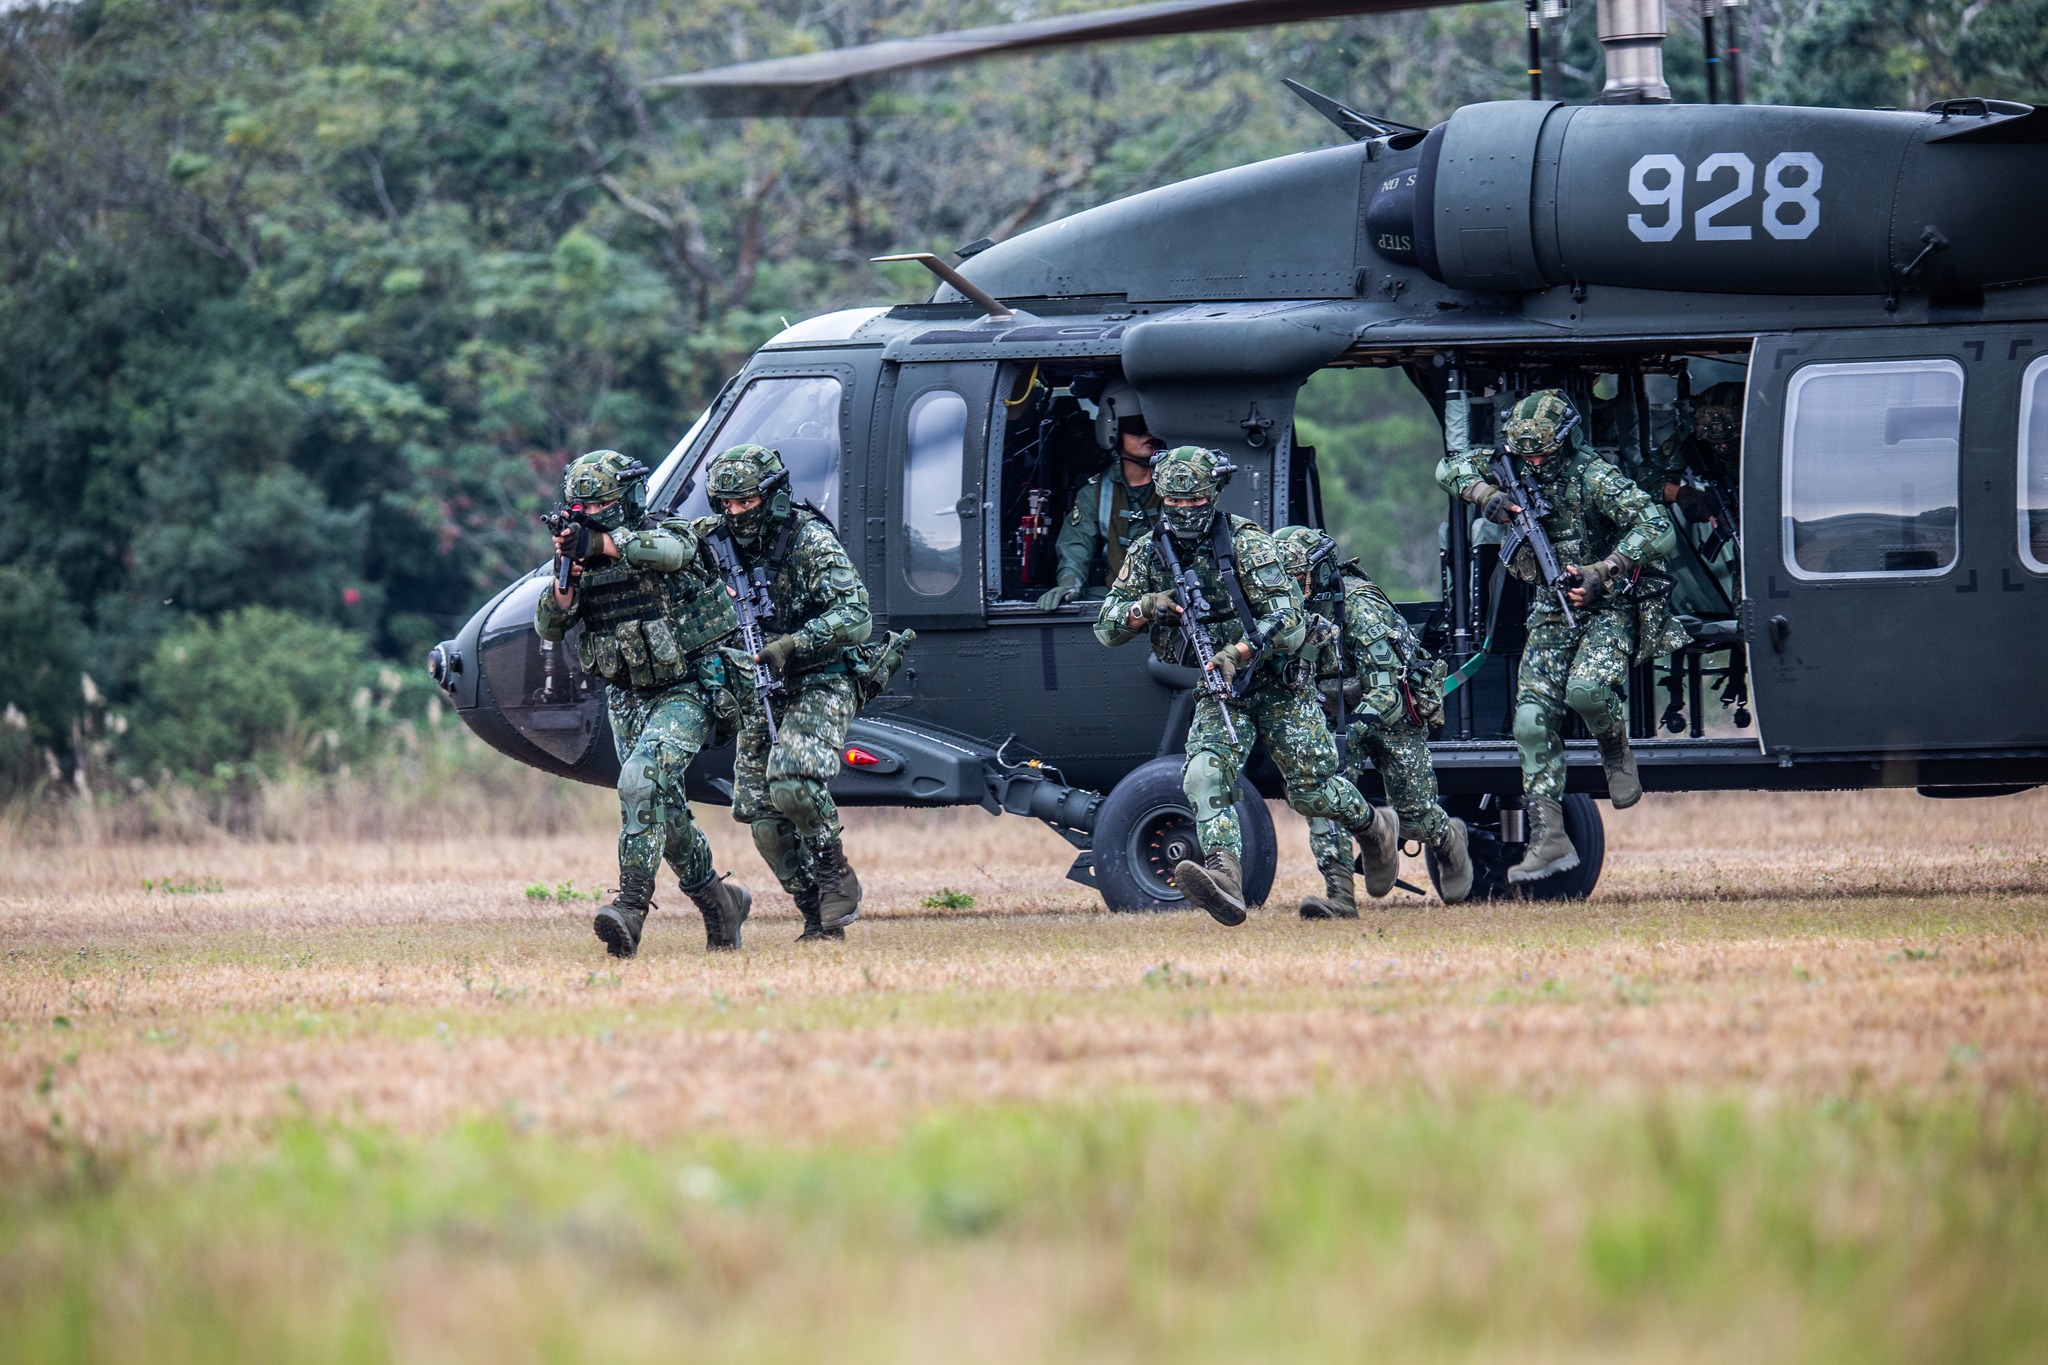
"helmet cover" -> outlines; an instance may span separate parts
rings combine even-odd
[[[735,538],[750,543],[760,535],[771,516],[787,516],[789,509],[788,486],[790,475],[778,451],[758,444],[744,444],[724,451],[711,462],[707,476],[707,495],[723,514]],[[736,514],[723,506],[728,500],[761,498],[761,504]]]
[[[648,468],[620,452],[606,449],[588,452],[571,463],[564,476],[564,501],[590,512],[593,519],[607,530],[616,530],[640,519],[646,507]]]
[[[1742,385],[1732,380],[1710,386],[1699,397],[1694,408],[1694,428],[1700,439],[1714,445],[1730,445],[1738,439],[1741,425]]]
[[[1162,515],[1168,527],[1178,538],[1191,539],[1208,533],[1216,513],[1216,500],[1235,467],[1218,451],[1188,444],[1153,456],[1154,484],[1164,500],[1200,500],[1200,506],[1185,507],[1164,506]]]
[[[1273,533],[1286,571],[1292,578],[1303,579],[1310,577],[1311,573],[1326,564],[1334,562],[1337,547],[1333,539],[1324,531],[1304,526],[1287,526]]]
[[[1562,391],[1555,389],[1545,389],[1529,394],[1516,404],[1501,429],[1503,443],[1510,452],[1522,456],[1546,457],[1558,452],[1580,420],[1580,415]]]

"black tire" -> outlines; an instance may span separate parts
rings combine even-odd
[[[1500,810],[1481,811],[1476,797],[1445,802],[1448,811],[1467,822],[1469,850],[1474,864],[1474,880],[1470,901],[1507,900],[1562,901],[1584,899],[1595,889],[1604,863],[1604,826],[1597,802],[1587,794],[1569,793],[1562,801],[1566,833],[1581,857],[1578,867],[1537,881],[1517,884],[1507,881],[1507,870],[1523,857],[1524,842],[1505,843],[1500,837]],[[1441,896],[1440,875],[1434,850],[1425,850],[1425,860],[1431,882]]]
[[[1183,894],[1168,881],[1172,866],[1183,858],[1200,859],[1193,814],[1182,787],[1183,755],[1157,757],[1130,773],[1106,796],[1098,813],[1091,847],[1095,884],[1107,907],[1115,911],[1158,911],[1191,909]],[[1277,847],[1272,817],[1263,799],[1240,777],[1240,799],[1236,806],[1242,836],[1244,887],[1248,904],[1261,904],[1270,893],[1277,870]]]

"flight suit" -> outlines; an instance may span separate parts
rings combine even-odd
[[[1114,583],[1133,544],[1147,531],[1161,504],[1156,484],[1134,489],[1125,478],[1122,460],[1113,458],[1111,465],[1081,486],[1055,545],[1057,581],[1082,587],[1085,599],[1106,596],[1107,589],[1088,588],[1098,559],[1104,566],[1104,583]]]

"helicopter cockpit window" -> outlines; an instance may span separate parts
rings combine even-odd
[[[759,444],[778,450],[791,473],[792,488],[798,501],[807,501],[837,526],[843,454],[841,431],[842,387],[840,379],[828,376],[769,376],[750,382],[704,449],[707,457],[741,444]],[[676,511],[685,517],[705,516],[711,512],[700,475]]]
[[[963,530],[959,503],[963,497],[968,406],[963,396],[950,390],[932,390],[915,399],[908,415],[908,449],[904,472],[903,517],[907,548],[905,575],[911,589],[923,596],[942,596],[958,585],[963,573]]]
[[[2018,535],[2021,557],[2028,567],[2038,572],[2048,572],[2048,381],[2048,355],[2032,360],[2023,377],[2019,431]]]
[[[1952,359],[1809,365],[1793,377],[1788,392],[1784,431],[1784,554],[1793,575],[1813,579],[1885,575],[1924,576],[1944,572],[1960,553],[1958,519],[1963,371]]]

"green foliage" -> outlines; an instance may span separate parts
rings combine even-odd
[[[1300,443],[1314,447],[1325,509],[1325,524],[1347,557],[1357,557],[1369,573],[1394,597],[1433,598],[1439,593],[1437,532],[1444,515],[1444,499],[1433,478],[1444,440],[1432,409],[1401,371],[1374,369],[1329,369],[1312,376],[1298,399],[1295,425]]]
[[[976,902],[974,896],[945,886],[937,892],[924,898],[921,903],[924,908],[933,909],[961,909],[972,908]]]

